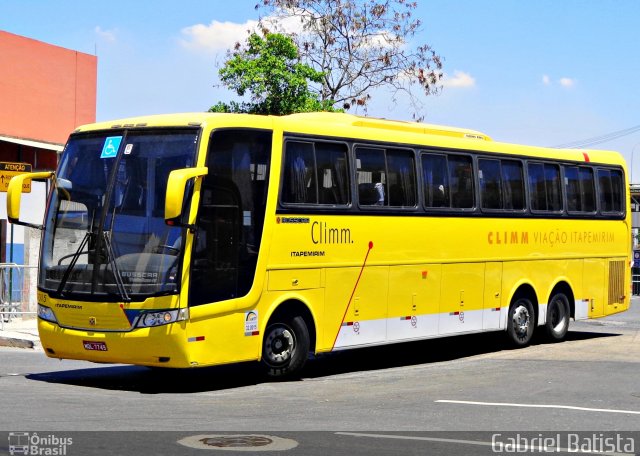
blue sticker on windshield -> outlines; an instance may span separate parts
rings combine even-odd
[[[123,137],[121,136],[116,136],[114,137],[107,137],[104,144],[100,158],[116,158],[118,150]]]

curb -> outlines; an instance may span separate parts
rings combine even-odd
[[[28,349],[32,349],[36,347],[34,341],[9,337],[0,336],[0,346],[5,347],[21,348]]]

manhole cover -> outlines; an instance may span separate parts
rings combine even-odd
[[[204,438],[200,440],[203,444],[210,446],[222,448],[231,447],[261,447],[273,443],[273,440],[267,437],[250,435],[251,436],[212,437]]]
[[[184,438],[178,441],[179,444],[192,448],[199,449],[233,451],[282,451],[295,448],[299,444],[295,440],[283,438],[275,436],[254,434],[246,434],[236,435],[224,434],[222,435],[197,435]]]

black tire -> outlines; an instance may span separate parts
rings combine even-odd
[[[546,323],[545,326],[547,339],[554,342],[560,341],[564,339],[568,331],[570,319],[570,306],[569,301],[566,295],[562,293],[556,293],[550,300],[547,309]]]
[[[267,326],[263,340],[262,353],[262,362],[267,369],[267,375],[274,378],[284,378],[293,376],[301,371],[307,360],[310,347],[310,337],[308,328],[303,318],[299,316],[289,318],[285,318],[280,321],[277,320],[272,322]]]
[[[532,302],[528,298],[522,297],[512,302],[509,311],[507,325],[507,335],[511,343],[517,347],[523,347],[529,344],[532,338],[536,324],[534,310]]]

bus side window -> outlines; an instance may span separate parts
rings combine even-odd
[[[613,205],[614,211],[620,213],[624,212],[624,188],[623,190],[624,183],[621,172],[616,170],[612,170],[611,173],[612,184],[613,198]]]
[[[544,173],[546,184],[547,210],[550,211],[562,211],[563,207],[562,200],[562,195],[560,181],[560,171],[558,165],[544,163]]]
[[[567,210],[570,212],[582,212],[582,194],[580,190],[580,184],[578,167],[574,166],[567,166],[564,168],[565,178],[565,187],[567,202]]]
[[[451,188],[451,206],[454,208],[472,208],[474,204],[473,187],[473,175],[471,157],[463,155],[451,155],[448,157],[449,169],[449,176]]]
[[[350,202],[348,177],[347,146],[343,143],[287,141],[285,148],[285,155],[282,185],[281,202],[285,204],[314,204],[346,205]]]
[[[623,213],[623,181],[621,172],[617,170],[602,169],[598,169],[599,192],[600,208],[601,212],[618,213]]]
[[[496,159],[478,159],[481,200],[481,207],[484,209],[504,209],[501,187],[501,170],[500,161]]]
[[[315,142],[315,151],[317,167],[317,180],[319,184],[319,204],[344,205],[350,203],[349,192],[348,167],[347,156],[347,148],[345,144],[341,143],[333,143]]]
[[[295,204],[314,203],[318,202],[315,171],[316,167],[313,147],[312,143],[292,141],[287,141],[285,153],[285,162],[282,191],[282,202]]]
[[[547,209],[546,202],[546,190],[545,185],[543,164],[539,163],[529,163],[527,167],[528,171],[529,186],[530,206],[532,210],[543,211]]]
[[[422,164],[424,187],[424,197],[426,207],[437,208],[450,207],[449,192],[448,168],[447,163],[446,156],[438,154],[422,154]]]
[[[568,212],[584,212],[589,213],[595,211],[595,196],[593,171],[590,167],[565,166],[564,170],[565,174],[565,185],[567,201],[567,208]]]
[[[584,167],[579,167],[579,179],[582,198],[582,211],[587,212],[595,212],[596,208],[595,190],[594,173],[592,168]]]
[[[528,169],[531,209],[535,211],[539,211],[558,212],[563,210],[563,203],[560,178],[560,170],[558,165],[547,163],[528,163]]]
[[[356,149],[357,173],[357,178],[359,193],[359,205],[376,205],[383,206],[388,204],[386,184],[387,186],[385,159],[384,149],[365,148],[361,148]]]
[[[415,207],[417,201],[415,167],[413,152],[402,150],[387,150],[387,163],[389,178],[389,205],[397,207]]]
[[[504,208],[511,210],[523,210],[525,207],[525,200],[523,167],[521,161],[511,160],[501,160],[502,178],[504,193]]]

